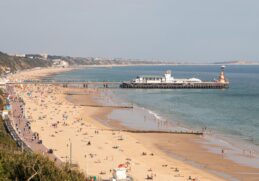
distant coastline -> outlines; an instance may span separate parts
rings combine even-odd
[[[216,62],[213,64],[217,64],[232,65],[259,65],[259,62],[249,61],[226,61],[222,62]]]
[[[35,68],[42,67],[54,67],[58,68],[70,67],[74,68],[89,67],[110,67],[121,66],[119,67],[126,66],[161,66],[168,65],[172,66],[185,65],[194,65],[192,66],[199,65],[259,65],[259,62],[253,61],[244,60],[230,61],[226,61],[207,63],[193,63],[185,61],[183,62],[171,61],[157,60],[137,59],[117,58],[113,58],[83,57],[79,57],[63,56],[43,54],[8,54],[0,52],[0,74],[5,75],[9,73],[14,73],[22,70]]]

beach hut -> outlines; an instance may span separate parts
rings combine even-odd
[[[0,88],[5,89],[6,88],[6,84],[8,81],[8,80],[4,78],[0,78]]]
[[[8,119],[9,111],[7,110],[3,110],[2,114],[2,118],[3,120],[7,120]]]
[[[127,181],[131,180],[127,175],[127,169],[125,164],[121,164],[117,167],[119,168],[114,169],[113,172],[113,176],[112,181]]]
[[[4,108],[5,110],[10,111],[11,109],[11,105],[5,105]]]

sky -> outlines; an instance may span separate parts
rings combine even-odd
[[[195,63],[240,60],[259,61],[259,0],[0,0],[0,51],[11,53],[46,53],[54,55],[64,55],[82,57],[89,57],[126,58],[155,60],[157,59],[176,62],[193,62]]]

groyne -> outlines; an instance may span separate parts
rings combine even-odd
[[[155,130],[133,130],[127,129],[129,130],[125,129],[120,130],[118,129],[104,129],[107,131],[118,131],[122,132],[137,133],[146,134],[144,133],[149,133],[164,134],[178,134],[193,135],[204,135],[204,133],[200,131],[171,131]]]

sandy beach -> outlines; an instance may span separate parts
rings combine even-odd
[[[21,85],[15,87],[15,92],[25,101],[25,113],[26,117],[31,123],[31,128],[33,132],[37,132],[44,145],[49,149],[53,149],[56,156],[64,162],[69,162],[71,153],[72,157],[72,163],[78,165],[78,168],[87,175],[94,175],[104,179],[109,179],[112,175],[112,169],[116,168],[119,164],[127,164],[128,174],[136,180],[146,180],[147,175],[153,176],[153,180],[207,180],[230,180],[234,178],[241,180],[257,180],[258,176],[253,173],[259,173],[259,169],[243,166],[225,158],[220,154],[214,154],[209,152],[199,144],[203,138],[199,136],[193,135],[155,134],[137,134],[111,130],[111,128],[118,130],[125,127],[121,125],[117,120],[110,120],[106,125],[107,115],[115,108],[83,106],[79,106],[82,104],[87,104],[91,105],[96,104],[94,98],[99,96],[102,90],[96,89],[86,89],[66,88],[50,85]],[[37,79],[71,69],[40,69],[31,71],[21,72],[9,78],[13,80],[28,79]]]
[[[49,76],[61,73],[62,72],[70,71],[76,69],[74,68],[58,68],[52,67],[54,68],[37,68],[26,70],[21,71],[16,73],[9,76],[8,77],[9,80],[12,81],[30,80],[38,80],[43,78]]]

